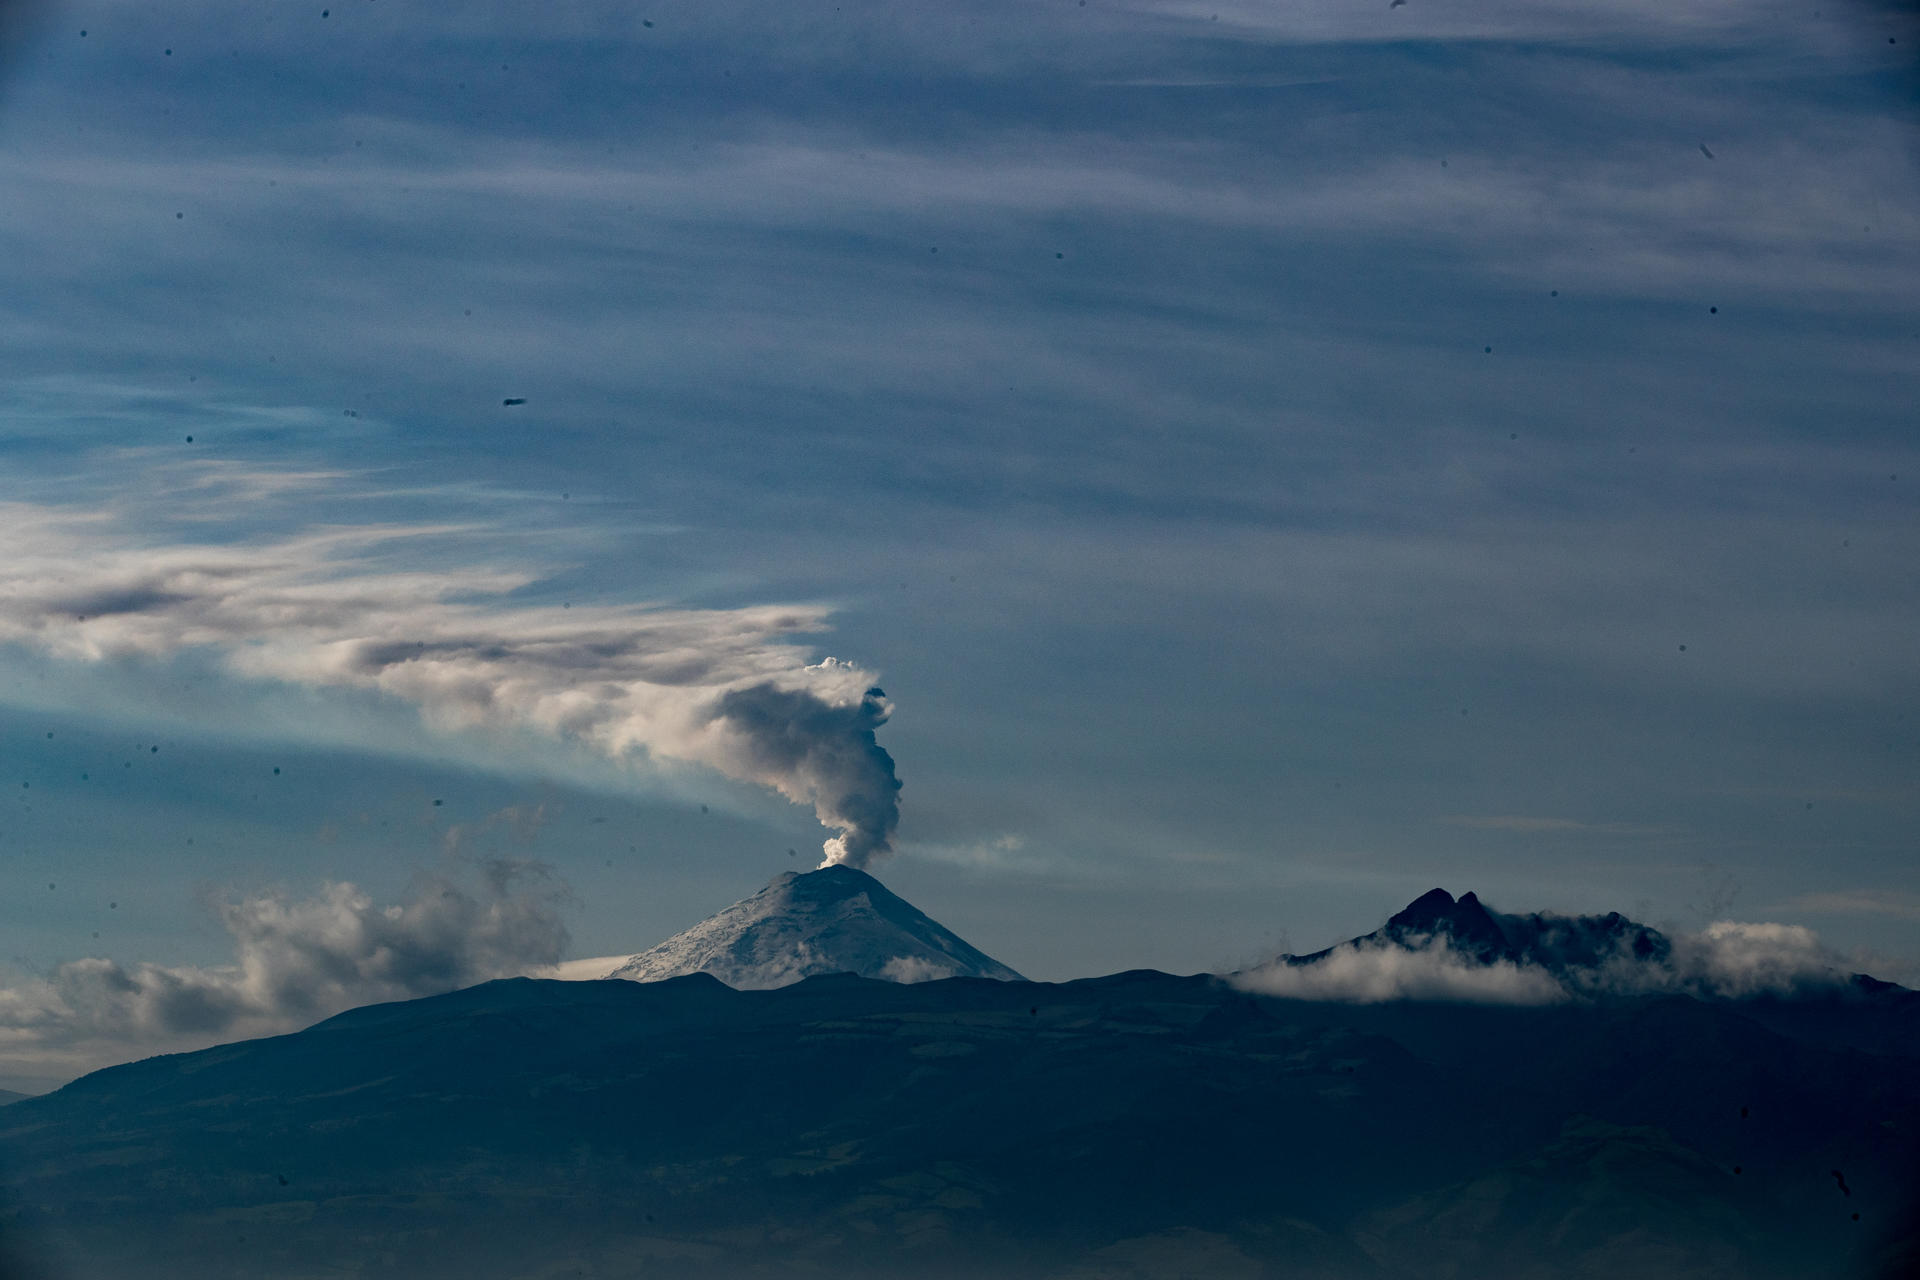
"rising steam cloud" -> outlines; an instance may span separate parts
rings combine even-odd
[[[764,684],[729,692],[720,699],[717,719],[738,734],[743,756],[738,769],[767,783],[797,802],[812,804],[822,824],[843,832],[825,843],[826,862],[864,868],[872,857],[890,851],[889,839],[898,822],[898,782],[890,755],[876,743],[875,730],[886,721],[892,709],[881,688],[868,688],[857,705],[831,705],[807,693]]]
[[[810,666],[792,637],[826,629],[826,610],[806,605],[704,610],[640,606],[562,607],[512,604],[505,597],[537,580],[529,572],[477,569],[425,572],[387,567],[395,543],[446,529],[387,527],[338,529],[267,543],[126,547],[102,521],[34,504],[0,504],[0,532],[12,553],[0,570],[0,639],[79,662],[206,653],[239,676],[317,687],[365,688],[405,700],[437,729],[528,728],[577,742],[618,761],[642,755],[703,765],[809,805],[835,834],[825,845],[827,861],[862,866],[887,851],[898,820],[899,781],[875,734],[891,710],[869,671],[830,658]]]

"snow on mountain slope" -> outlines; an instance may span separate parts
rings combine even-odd
[[[1021,975],[985,955],[893,893],[867,873],[842,865],[830,865],[808,873],[784,873],[761,891],[623,963],[607,976],[643,982],[705,972],[738,989],[765,989],[783,986],[817,974],[847,972],[904,983],[959,976],[1021,981]]]

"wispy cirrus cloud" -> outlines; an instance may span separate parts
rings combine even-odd
[[[1759,41],[1804,17],[1804,8],[1779,0],[1737,5],[1719,0],[1665,5],[1648,0],[1602,0],[1598,3],[1527,3],[1522,0],[1502,0],[1473,6],[1312,3],[1281,6],[1201,0],[1138,0],[1124,7],[1133,12],[1175,16],[1242,39],[1302,43],[1373,41],[1592,41],[1606,44]]]
[[[1896,889],[1860,889],[1806,893],[1791,898],[1768,909],[1786,912],[1800,912],[1819,915],[1876,916],[1905,921],[1920,922],[1920,894]]]
[[[1613,835],[1657,835],[1665,833],[1665,828],[1641,824],[1621,823],[1596,823],[1566,818],[1538,816],[1496,814],[1492,815],[1446,815],[1435,820],[1443,824],[1475,830],[1493,831],[1522,835],[1581,833]]]

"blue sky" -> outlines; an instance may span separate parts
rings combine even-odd
[[[848,708],[876,681],[893,709],[876,733],[903,782],[887,882],[988,952],[1032,976],[1222,968],[1356,934],[1435,883],[1515,909],[1620,910],[1685,927],[1724,917],[1803,924],[1894,978],[1920,967],[1917,343],[1920,249],[1911,14],[1862,4],[1000,4],[190,3],[45,5],[16,24],[0,102],[0,496],[14,564],[0,576],[0,776],[25,784],[1,838],[8,959],[23,981],[79,959],[219,965],[234,945],[211,902],[348,880],[384,903],[464,857],[536,858],[554,869],[570,954],[632,952],[819,855],[821,789],[701,719],[724,691],[766,681]],[[456,644],[465,666],[342,667],[339,645]],[[342,602],[323,622],[289,620],[285,590]],[[612,633],[643,635],[617,662],[594,645]],[[132,587],[91,624],[66,616]]]

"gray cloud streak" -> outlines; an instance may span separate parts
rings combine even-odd
[[[233,675],[310,687],[370,689],[411,704],[437,730],[529,729],[579,744],[618,762],[647,757],[698,764],[813,806],[822,823],[839,833],[825,843],[827,860],[862,865],[887,850],[898,819],[898,780],[874,733],[892,711],[868,670],[831,658],[812,665],[788,637],[825,628],[827,611],[817,606],[756,606],[711,611],[647,606],[552,607],[509,604],[502,597],[535,581],[531,573],[493,569],[416,570],[387,567],[395,546],[447,529],[396,525],[327,530],[266,543],[124,546],[106,521],[46,506],[0,504],[0,529],[15,554],[0,570],[0,638],[64,659],[93,662],[210,652]]]

